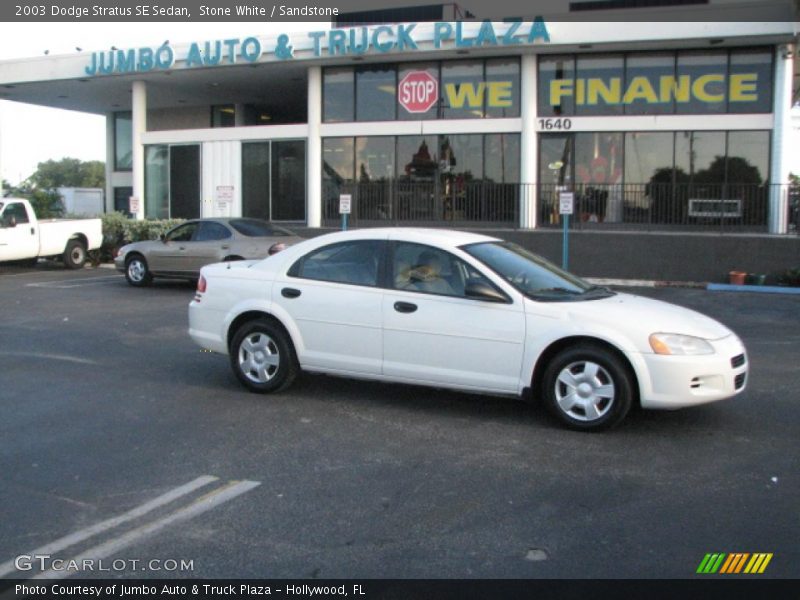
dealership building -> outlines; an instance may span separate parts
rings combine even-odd
[[[788,191],[792,94],[798,29],[793,21],[664,22],[570,21],[534,16],[518,21],[444,21],[345,26],[309,22],[305,31],[260,31],[260,23],[243,23],[239,37],[195,40],[0,62],[0,98],[107,116],[107,210],[121,210],[136,218],[257,217],[314,229],[338,224],[341,195],[351,196],[351,219],[358,225],[403,224],[529,229],[558,228],[572,196],[573,225],[589,228],[687,230],[713,228],[780,234],[792,230],[792,198]]]

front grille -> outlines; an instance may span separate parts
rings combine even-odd
[[[734,368],[738,368],[744,365],[746,361],[744,353],[736,356],[731,359],[731,366]]]
[[[735,389],[737,390],[741,389],[744,385],[746,380],[746,373],[741,373],[735,377],[734,384],[735,382]]]

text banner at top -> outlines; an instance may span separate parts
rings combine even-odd
[[[600,18],[622,22],[662,22],[665,26],[677,22],[777,22],[792,22],[798,20],[797,9],[792,0],[768,0],[761,2],[707,4],[702,2],[646,10],[596,10],[598,2],[573,2],[554,13],[553,3],[546,0],[494,0],[490,3],[477,2],[462,8],[460,4],[441,3],[441,15],[422,17],[420,10],[432,7],[416,7],[408,0],[339,0],[331,3],[320,0],[232,0],[157,0],[150,2],[139,0],[49,0],[42,2],[31,0],[13,0],[0,3],[0,21],[7,22],[230,22],[283,22],[372,23],[406,21],[510,20],[514,19],[525,20],[536,14],[545,16],[548,21],[593,22]],[[401,17],[397,16],[397,9],[402,9]]]

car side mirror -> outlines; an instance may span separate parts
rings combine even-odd
[[[166,234],[163,233],[159,235],[159,238],[161,242],[166,243],[167,239],[166,238]]]
[[[482,282],[468,282],[465,287],[465,297],[490,302],[504,303],[509,302],[507,296],[492,286]]]

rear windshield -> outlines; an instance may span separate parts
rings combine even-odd
[[[232,219],[229,223],[237,232],[248,237],[268,237],[293,236],[294,234],[288,230],[265,221],[254,219]]]

